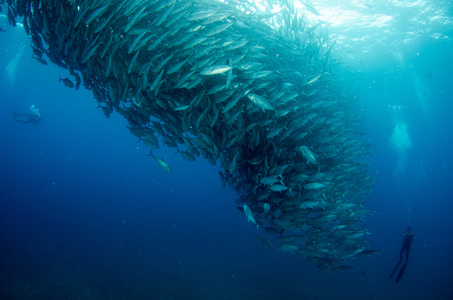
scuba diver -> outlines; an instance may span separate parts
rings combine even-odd
[[[408,260],[410,248],[414,237],[411,226],[408,226],[407,229],[402,235],[404,238],[403,244],[400,253],[400,259],[399,261],[393,270],[389,277],[389,281],[401,263],[402,262],[403,252],[406,251],[406,260],[397,277],[396,278],[395,282],[399,282],[404,273]]]
[[[41,121],[42,117],[39,112],[37,108],[33,105],[29,108],[32,114],[23,114],[12,112],[12,115],[15,121],[17,122],[26,124],[31,123],[35,125],[35,126]]]

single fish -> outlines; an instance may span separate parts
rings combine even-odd
[[[202,69],[200,72],[201,75],[209,76],[218,74],[222,74],[227,72],[232,69],[233,69],[233,67],[228,65],[215,65],[213,66],[207,67]]]
[[[66,86],[64,87],[74,88],[74,83],[68,78],[61,78],[61,75],[60,78],[59,82],[64,82],[62,83]]]
[[[263,111],[268,110],[274,110],[273,106],[263,97],[260,96],[252,93],[251,93],[247,95],[247,96],[251,101],[260,107]]]
[[[251,222],[256,225],[257,225],[258,228],[258,225],[255,220],[254,216],[252,212],[248,206],[249,205],[244,204],[243,208],[244,210],[244,212],[249,222]]]
[[[167,163],[162,159],[157,158],[153,155],[151,150],[150,149],[150,154],[147,155],[153,157],[157,165],[168,174],[172,174],[172,170],[168,163]]]

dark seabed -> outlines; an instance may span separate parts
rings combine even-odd
[[[348,94],[354,99],[373,153],[365,157],[375,167],[377,183],[364,207],[377,211],[366,218],[371,249],[380,249],[380,254],[353,260],[355,268],[342,272],[320,269],[300,256],[265,247],[257,242],[255,234],[264,234],[236,208],[237,194],[228,188],[222,188],[217,166],[213,166],[202,158],[190,162],[175,154],[175,149],[164,147],[153,152],[158,157],[164,157],[173,170],[173,174],[164,173],[147,154],[149,150],[128,131],[126,120],[115,112],[107,119],[89,91],[66,88],[58,79],[70,73],[52,63],[44,67],[31,58],[30,40],[20,25],[14,28],[8,24],[5,3],[0,17],[0,27],[8,31],[0,33],[0,146],[0,299],[335,299],[453,299],[453,222],[451,218],[453,211],[453,120],[453,86],[451,81],[453,66],[453,5],[447,1],[361,1],[312,1],[320,14],[307,13],[311,19],[325,21],[325,26],[337,42],[331,54],[343,63],[346,78],[338,79],[350,85]],[[410,224],[415,235],[405,273],[399,284],[387,278],[398,260],[404,230]],[[11,112],[26,113],[33,104],[44,118],[38,125],[15,123]]]

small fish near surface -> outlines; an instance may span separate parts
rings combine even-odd
[[[66,86],[64,87],[74,88],[74,84],[70,79],[66,77],[67,78],[61,78],[61,77],[60,75],[60,80],[58,81],[62,82],[64,82],[62,83]]]
[[[7,17],[8,15],[8,20],[11,26],[16,27],[16,25],[15,14],[13,12],[11,7],[9,5],[8,10],[8,12]]]
[[[323,73],[321,73],[315,76],[309,80],[308,80],[306,84],[309,85],[310,85],[315,82],[320,78]]]
[[[39,57],[33,56],[32,59],[34,59],[38,61],[40,63],[44,65],[47,65],[47,61],[44,59]]]

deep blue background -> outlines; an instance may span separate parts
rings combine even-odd
[[[363,120],[363,130],[369,132],[368,141],[374,145],[372,155],[365,158],[375,166],[377,186],[373,189],[366,207],[377,211],[366,220],[373,247],[381,250],[381,255],[357,260],[360,267],[340,274],[318,269],[301,257],[265,248],[256,242],[254,234],[261,233],[236,209],[234,192],[221,188],[218,169],[205,161],[187,162],[166,147],[154,153],[171,164],[174,173],[170,176],[156,166],[144,145],[129,133],[126,122],[116,113],[106,120],[89,91],[68,89],[58,82],[59,76],[66,77],[68,72],[53,65],[44,66],[31,59],[29,40],[20,28],[10,28],[3,16],[0,23],[8,32],[0,35],[0,299],[453,299],[453,251],[452,138],[453,87],[451,83],[453,64],[452,39],[421,38],[416,44],[398,49],[405,61],[378,52],[362,53],[359,60],[349,51],[344,57],[346,70],[341,79],[350,84],[349,94]],[[416,235],[406,273],[400,283],[389,282],[388,276],[397,260],[402,240],[401,234],[410,222]],[[26,112],[33,103],[44,117],[38,127],[13,122],[11,112]],[[391,139],[397,124],[402,124],[408,129]],[[398,162],[405,166],[397,171]],[[335,55],[342,55],[340,46]]]

